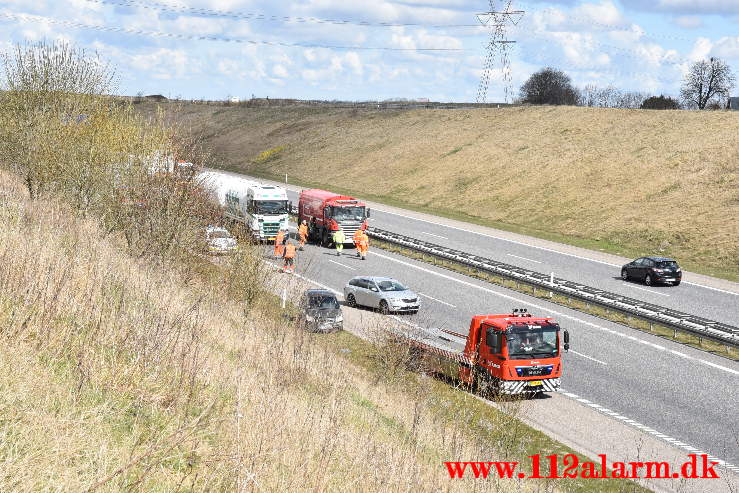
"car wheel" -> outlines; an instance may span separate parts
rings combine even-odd
[[[379,305],[379,309],[382,314],[387,316],[390,312],[390,310],[388,304],[385,300],[382,300]]]
[[[653,282],[652,278],[650,274],[647,274],[644,281],[647,286],[652,286]]]
[[[622,269],[621,274],[621,276],[622,280],[627,281],[628,279],[629,278],[627,269]]]
[[[348,294],[346,299],[347,303],[350,307],[355,308],[358,306],[356,302],[355,296],[352,294]]]
[[[678,281],[674,281],[673,284],[673,286],[679,286],[681,282],[679,279]]]

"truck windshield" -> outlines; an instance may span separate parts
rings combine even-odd
[[[282,200],[278,201],[254,201],[254,206],[256,214],[267,214],[271,215],[286,214],[288,211],[287,201]]]
[[[335,220],[339,221],[350,220],[361,221],[365,219],[365,207],[343,206],[341,207],[335,206],[332,209],[332,216]]]
[[[508,351],[510,359],[523,359],[553,357],[558,354],[557,341],[557,333],[560,328],[556,325],[545,325],[541,326],[511,326],[506,333]]]

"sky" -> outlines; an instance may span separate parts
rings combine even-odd
[[[503,102],[517,96],[520,87],[532,73],[548,65],[565,71],[577,86],[593,84],[603,87],[611,85],[623,90],[677,96],[682,78],[692,62],[711,57],[723,58],[739,76],[739,0],[512,0],[509,10],[524,11],[521,15],[491,17],[475,15],[491,10],[490,0],[180,0],[0,0],[0,51],[8,51],[14,44],[39,41],[63,41],[97,54],[116,68],[119,94],[161,94],[171,98],[212,99],[263,97],[353,101],[403,98],[450,102],[477,101],[490,39],[498,28],[506,41],[508,64],[503,64],[501,51],[496,48],[484,101]],[[506,10],[507,0],[493,0],[493,11]]]

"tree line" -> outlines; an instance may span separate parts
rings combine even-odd
[[[114,97],[116,77],[113,69],[95,54],[61,43],[41,43],[18,45],[0,55],[0,65],[3,70],[0,86],[0,168],[21,177],[31,198],[47,196],[61,197],[82,215],[99,217],[107,234],[120,234],[126,241],[132,253],[138,256],[177,257],[200,249],[205,226],[218,217],[218,212],[197,182],[158,172],[179,159],[202,164],[207,157],[198,143],[177,123],[160,111],[148,118],[134,111],[132,103]]]
[[[604,87],[591,84],[578,88],[573,85],[570,77],[562,71],[552,67],[546,67],[531,75],[521,88],[519,102],[528,104],[573,105],[589,107],[643,109],[712,109],[716,110],[726,108],[731,91],[735,87],[736,79],[729,65],[722,60],[717,58],[695,62],[683,79],[679,98],[662,95],[657,96],[638,91],[623,91],[611,85]]]

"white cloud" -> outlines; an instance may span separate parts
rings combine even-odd
[[[287,70],[283,65],[278,64],[273,66],[272,72],[275,77],[282,78],[288,78],[289,74]]]
[[[143,54],[138,54],[130,57],[130,63],[132,67],[152,74],[152,77],[159,79],[170,79],[174,77],[182,78],[186,76],[191,76],[198,72],[198,68],[199,64],[194,61],[190,60],[188,56],[184,50],[174,50],[165,48],[161,48],[152,52]]]
[[[706,59],[710,53],[713,48],[713,44],[709,38],[699,37],[695,42],[693,47],[691,51],[688,56],[689,60],[696,61]]]
[[[634,0],[623,0],[624,4],[641,10],[652,10],[670,13],[707,14],[724,14],[739,13],[739,3],[735,0],[658,0],[654,1]]]
[[[725,59],[730,59],[739,60],[739,37],[723,37],[716,42],[711,53]]]
[[[700,17],[696,16],[681,16],[673,19],[673,23],[678,26],[685,29],[695,29],[699,28],[704,27],[703,21]]]

